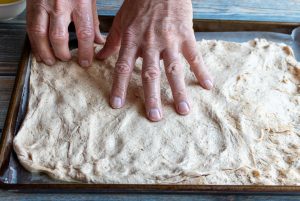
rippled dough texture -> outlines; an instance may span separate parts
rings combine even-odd
[[[192,109],[188,116],[179,116],[174,112],[171,92],[165,76],[162,71],[161,90],[164,109],[164,119],[157,123],[151,123],[145,117],[142,86],[140,77],[142,60],[137,61],[129,87],[126,106],[117,110],[111,109],[108,104],[108,99],[112,81],[113,69],[118,56],[113,56],[105,61],[94,61],[92,68],[84,69],[76,64],[76,50],[73,54],[73,61],[66,63],[58,62],[53,68],[33,61],[30,80],[30,97],[27,115],[20,130],[14,140],[14,148],[21,163],[29,171],[44,172],[57,179],[69,181],[78,181],[96,183],[170,183],[213,184],[300,184],[300,93],[300,69],[291,49],[285,45],[257,39],[246,43],[236,43],[220,41],[199,41],[199,48],[209,69],[215,80],[215,88],[210,92],[201,88],[185,62],[185,77]]]

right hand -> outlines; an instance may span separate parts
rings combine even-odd
[[[187,92],[184,79],[184,67],[180,59],[180,54],[183,54],[199,82],[202,87],[209,90],[213,87],[212,79],[209,74],[203,61],[201,54],[198,50],[193,28],[193,13],[191,0],[125,0],[114,20],[113,24],[104,46],[97,54],[97,59],[105,59],[120,49],[118,59],[115,68],[110,100],[111,107],[118,109],[124,106],[129,82],[137,58],[142,56],[143,62],[141,75],[144,91],[146,113],[149,120],[154,121],[160,121],[163,117],[163,113],[161,99],[160,76],[161,78],[160,63],[161,58],[164,62],[165,70],[172,92],[176,111],[181,115],[187,115],[190,109]]]
[[[51,65],[55,64],[56,58],[65,61],[72,59],[68,45],[69,38],[68,27],[71,21],[73,21],[75,25],[77,38],[78,38],[78,63],[83,67],[87,67],[91,65],[94,54],[94,42],[99,43],[104,43],[105,39],[101,35],[99,28],[99,23],[96,5],[96,0],[71,0],[73,1],[65,0],[27,0],[27,31],[31,44],[33,53],[38,62],[42,61],[46,64]]]

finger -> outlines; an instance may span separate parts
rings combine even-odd
[[[50,65],[54,65],[55,63],[55,58],[53,53],[51,49],[48,37],[48,27],[49,19],[47,11],[40,7],[39,7],[35,9],[30,9],[27,13],[27,30],[29,37],[34,53],[36,57],[41,59],[45,64]]]
[[[119,55],[116,65],[114,73],[114,79],[111,94],[110,103],[113,108],[121,108],[124,104],[125,102],[128,85],[131,75],[133,69],[135,64],[137,51],[137,47],[129,46],[125,43],[122,43],[122,44]]]
[[[99,44],[101,44],[105,43],[105,38],[101,35],[100,28],[100,22],[98,16],[96,1],[97,0],[93,0],[93,20],[94,24],[95,36],[95,42]]]
[[[121,36],[119,26],[119,19],[118,14],[114,20],[112,27],[106,39],[106,41],[103,48],[97,53],[96,57],[101,60],[103,60],[107,58],[118,51],[120,51],[119,50],[121,43]]]
[[[183,66],[180,61],[179,59],[178,48],[174,48],[170,49],[165,49],[162,55],[164,62],[165,70],[172,92],[174,100],[176,110],[179,114],[184,115],[188,114],[188,113],[190,109],[189,103],[187,97],[185,84],[184,77]]]
[[[213,82],[207,70],[203,61],[203,59],[200,53],[197,49],[197,47],[196,40],[194,39],[192,40],[183,42],[182,47],[182,52],[184,56],[190,65],[191,69],[194,73],[197,79],[202,87],[209,90],[210,89],[213,87]]]
[[[93,49],[94,41],[94,29],[93,16],[92,12],[93,10],[91,1],[86,1],[83,3],[77,3],[80,5],[74,10],[72,15],[76,30],[76,32],[78,40],[78,60],[79,64],[83,67],[88,67],[91,65],[94,53],[94,47]]]
[[[50,19],[50,29],[49,33],[50,37],[50,41],[55,55],[58,58],[63,61],[67,61],[71,59],[71,55],[69,49],[68,43],[69,39],[68,26],[70,22],[70,18],[66,16],[53,14]]]
[[[35,57],[37,62],[41,62],[42,61],[40,56],[39,55],[39,54],[36,48],[36,44],[35,44],[33,39],[30,38],[30,35],[28,35],[29,39],[31,42],[30,41],[31,45],[31,51],[34,56]]]
[[[149,120],[154,121],[158,121],[162,119],[161,99],[160,92],[160,70],[159,68],[160,54],[159,52],[155,50],[147,49],[143,54],[142,78],[144,92],[145,102],[146,112],[149,119]]]

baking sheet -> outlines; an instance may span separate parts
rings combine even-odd
[[[284,43],[292,47],[294,51],[296,59],[300,62],[300,27],[295,29],[291,35],[279,33],[267,32],[199,32],[195,33],[197,40],[203,40],[201,39],[212,40],[222,40],[236,42],[246,42],[255,38],[264,38],[268,40],[280,43]],[[7,168],[4,174],[0,177],[0,181],[4,183],[11,184],[63,184],[68,182],[64,182],[52,179],[44,174],[35,173],[31,173],[25,170],[20,164],[17,159],[16,155],[13,151],[10,156],[10,160]],[[29,88],[30,68],[30,64],[26,69],[25,82],[23,88],[19,110],[15,127],[14,134],[16,135],[24,118],[26,114],[26,110],[28,101]],[[70,48],[72,49],[76,48],[77,44],[75,34],[70,34]]]

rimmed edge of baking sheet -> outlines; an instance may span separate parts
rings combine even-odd
[[[11,147],[12,137],[9,133],[16,135],[19,128],[26,113],[29,88],[30,68],[31,60],[30,45],[27,37],[24,47],[24,50],[17,77],[15,87],[13,93],[13,98],[9,110],[8,119],[1,139],[0,150],[0,187],[4,189],[16,189],[23,190],[38,189],[46,191],[50,189],[55,190],[71,190],[96,191],[124,191],[128,192],[132,191],[137,192],[149,191],[162,192],[166,191],[179,192],[198,192],[198,191],[227,193],[232,192],[268,192],[279,193],[296,192],[300,193],[300,186],[282,186],[250,185],[169,185],[125,184],[92,184],[70,183],[54,180],[43,174],[31,173],[25,170],[17,161],[16,156]],[[290,45],[293,49],[297,60],[300,60],[300,47],[298,39],[300,37],[299,30],[295,29],[292,35],[270,32],[201,32],[195,33],[197,40],[223,40],[235,42],[245,42],[257,38],[264,38],[271,41],[283,43]]]

